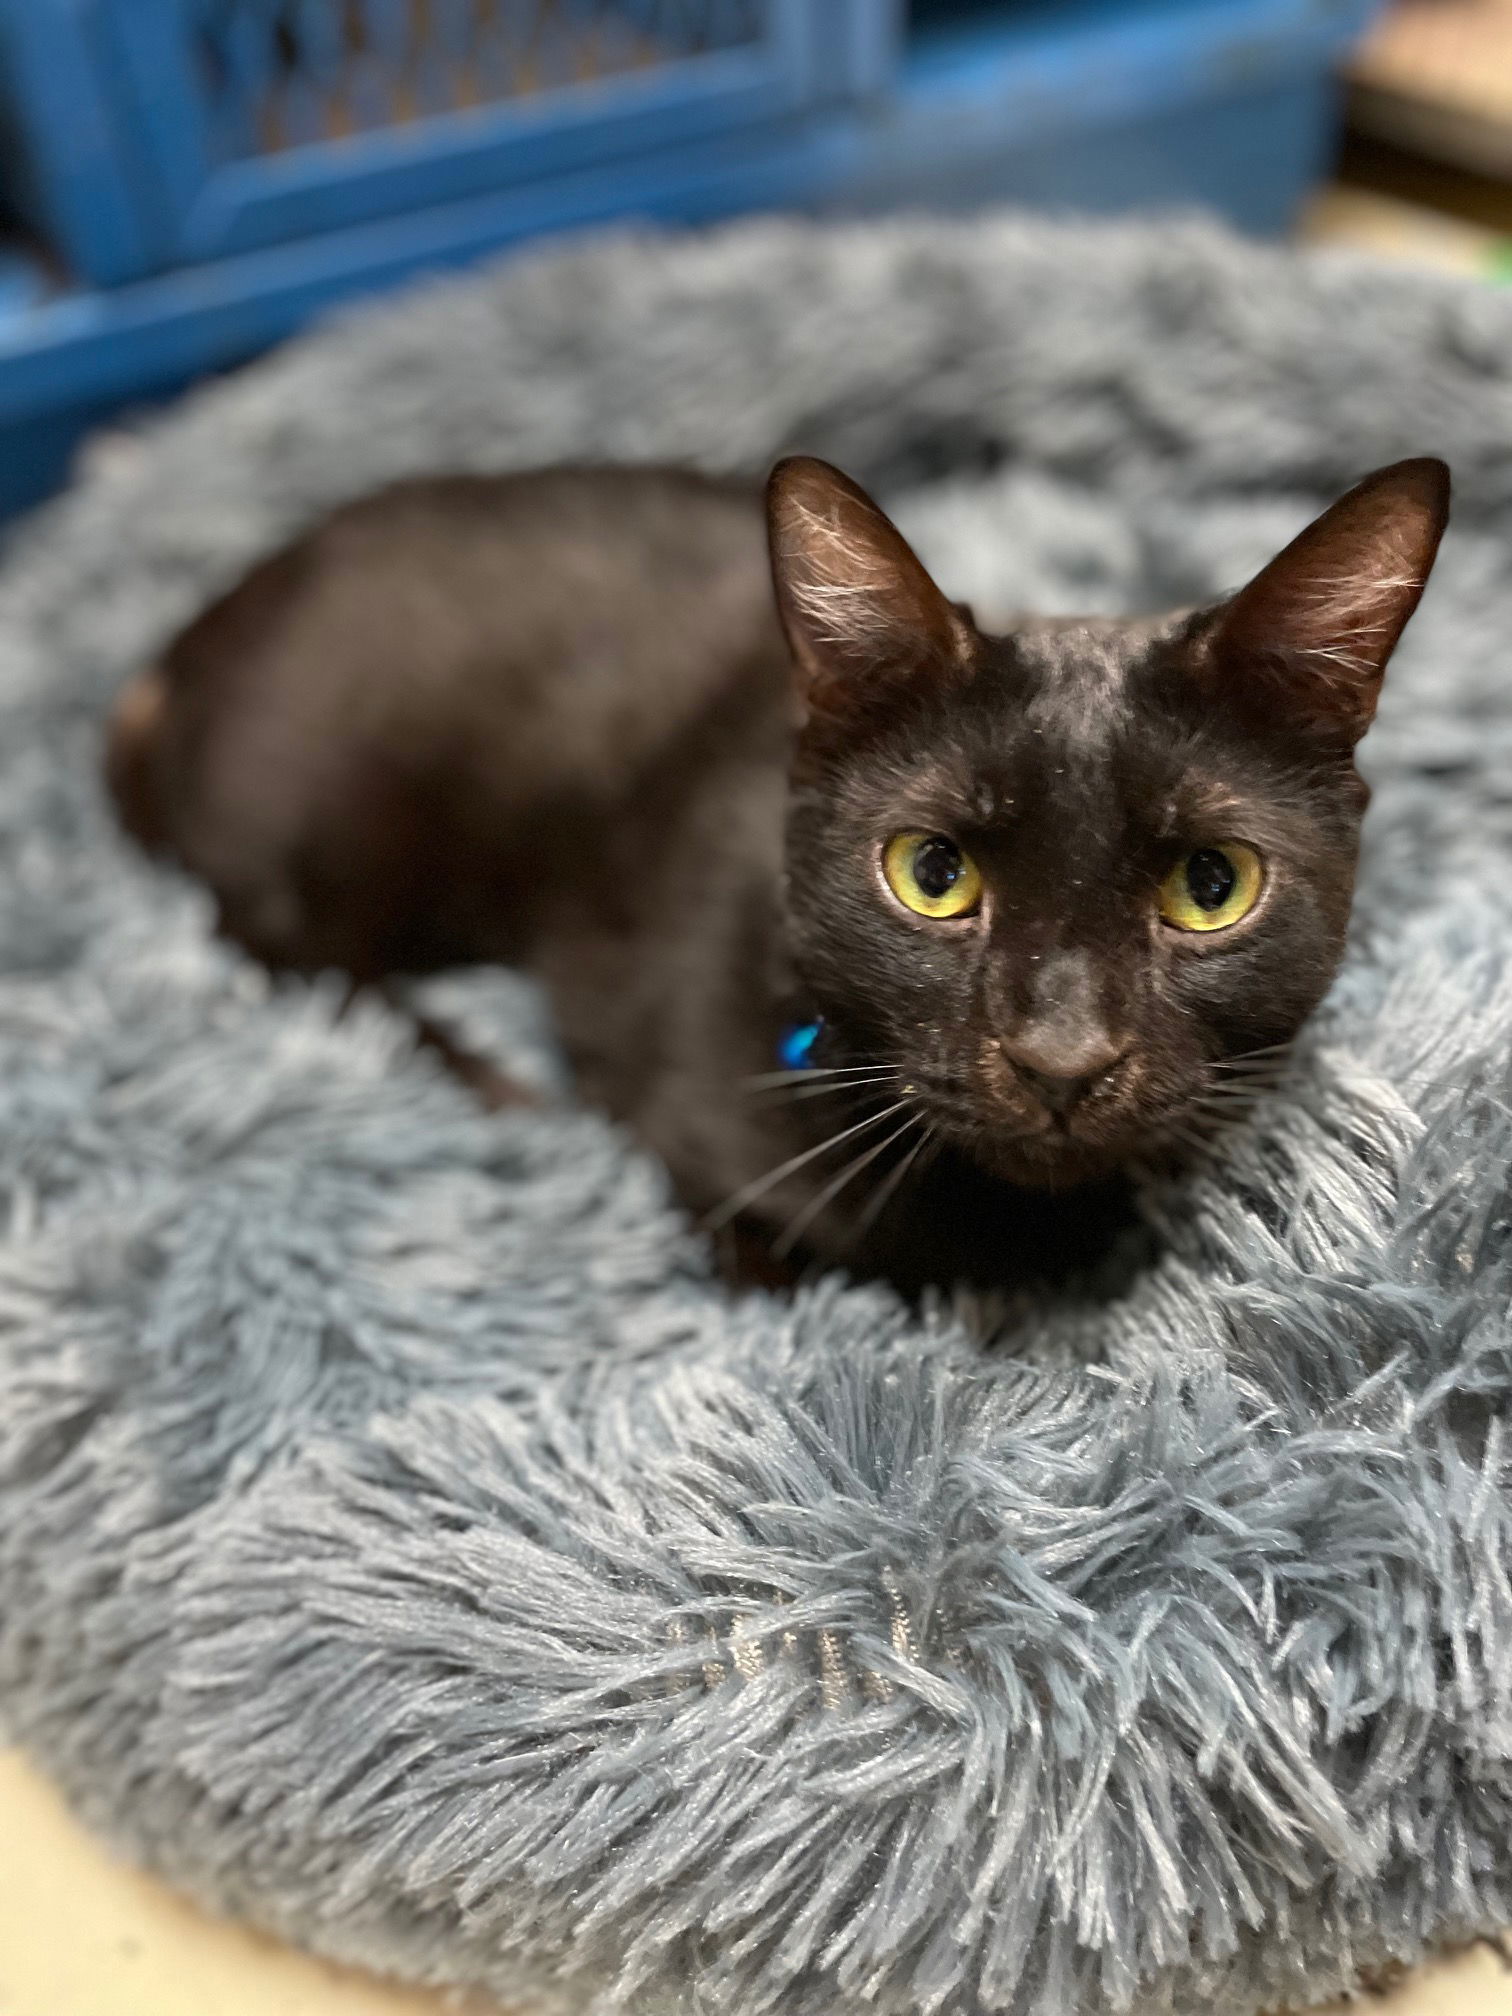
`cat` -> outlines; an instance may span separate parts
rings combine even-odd
[[[1028,619],[991,636],[941,590],[881,508],[834,467],[790,456],[759,489],[667,468],[588,468],[412,481],[344,508],[258,568],[202,615],[120,697],[109,732],[107,774],[129,831],[209,884],[224,931],[275,969],[340,969],[360,985],[475,961],[515,962],[540,978],[580,1089],[664,1159],[681,1200],[727,1240],[736,1270],[833,1265],[916,1292],[932,1283],[1004,1288],[1082,1257],[1124,1221],[1128,1170],[1208,1140],[1318,1005],[1343,956],[1367,789],[1353,762],[1393,650],[1422,593],[1448,516],[1449,472],[1437,459],[1403,460],[1359,482],[1232,597],[1198,610],[1130,620]]]

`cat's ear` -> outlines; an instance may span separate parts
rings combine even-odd
[[[1219,611],[1211,640],[1213,670],[1224,680],[1248,679],[1281,724],[1312,730],[1329,742],[1352,748],[1373,719],[1385,666],[1424,590],[1448,517],[1450,481],[1447,465],[1434,457],[1398,461],[1369,475],[1324,512]]]
[[[970,617],[947,599],[886,515],[854,482],[824,461],[796,455],[778,463],[768,484],[768,518],[773,572],[779,610],[800,677],[801,696],[809,712],[840,718],[920,676],[949,677],[968,665],[973,632]]]

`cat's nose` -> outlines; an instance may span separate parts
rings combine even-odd
[[[1021,1081],[1050,1112],[1062,1115],[1072,1110],[1127,1054],[1127,1049],[1101,1029],[1082,1032],[1036,1032],[1013,1039],[1002,1039],[1000,1047]]]

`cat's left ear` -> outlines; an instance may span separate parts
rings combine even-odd
[[[1425,587],[1449,515],[1449,468],[1437,458],[1416,458],[1392,464],[1369,475],[1314,521],[1219,612],[1210,638],[1211,664],[1223,681],[1246,680],[1282,724],[1313,730],[1333,744],[1353,748],[1373,719],[1385,667]]]
[[[773,573],[779,610],[799,673],[802,699],[809,713],[841,720],[919,677],[950,677],[968,666],[974,633],[968,612],[949,602],[892,522],[859,486],[831,465],[811,457],[794,456],[777,463],[768,485],[768,515]]]

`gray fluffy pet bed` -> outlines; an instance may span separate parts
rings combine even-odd
[[[1057,228],[1007,219],[832,229],[760,224],[689,242],[623,238],[524,261],[333,326],[109,451],[11,551],[0,588],[0,1713],[94,1824],[172,1882],[332,1955],[571,2010],[842,2016],[849,2012],[1241,2011],[1324,1996],[1380,1960],[1512,1921],[1512,1532],[1508,1488],[1512,963],[1512,300],[1452,283],[1246,248],[1203,229]],[[1455,463],[1458,519],[1367,750],[1376,792],[1352,959],[1283,1084],[1204,1176],[1150,1203],[1164,1258],[1115,1300],[1022,1312],[997,1348],[835,1280],[785,1302],[723,1293],[656,1169],[591,1113],[483,1117],[378,1005],[342,1017],[335,987],[278,990],[211,939],[200,897],[117,842],[95,781],[100,714],[116,682],[204,597],[316,510],[405,470],[663,456],[754,470],[800,444],[877,483],[958,595],[1043,609],[1159,603],[1232,584],[1365,467],[1426,450]],[[442,987],[475,1035],[549,1073],[551,1052],[525,989],[488,973]]]

